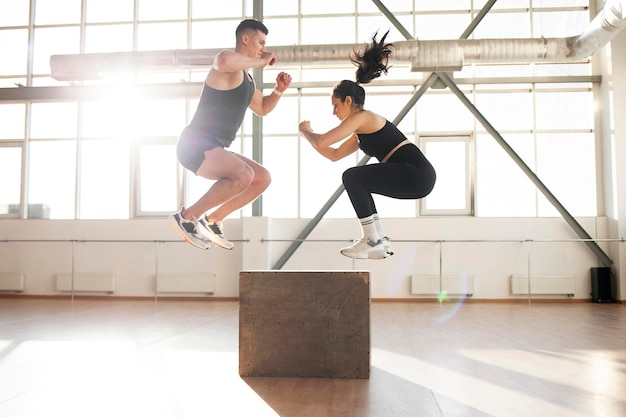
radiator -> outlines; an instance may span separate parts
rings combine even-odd
[[[157,277],[156,291],[163,293],[205,293],[212,294],[215,292],[216,282],[215,274],[159,274]]]
[[[0,291],[7,291],[24,292],[24,274],[19,272],[0,272]]]
[[[530,294],[556,294],[574,296],[576,289],[576,277],[568,275],[547,275],[543,276],[530,276]],[[529,294],[528,276],[514,275],[511,278],[511,290],[512,294]]]
[[[100,292],[113,293],[115,289],[115,278],[112,274],[100,273],[84,273],[74,274],[72,283],[72,273],[60,273],[56,275],[56,283],[58,291],[91,292]]]
[[[443,293],[450,295],[462,295],[471,296],[474,292],[474,276],[462,274],[460,275],[431,275],[415,275],[411,276],[411,293],[417,295],[439,295]]]

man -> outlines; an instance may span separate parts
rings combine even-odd
[[[187,169],[199,176],[216,181],[208,191],[196,203],[169,216],[169,223],[187,242],[202,249],[209,249],[210,242],[227,249],[232,249],[233,244],[224,237],[222,222],[229,214],[255,200],[269,185],[271,180],[269,172],[261,165],[243,156],[226,150],[235,138],[248,107],[257,115],[264,116],[274,109],[283,93],[291,84],[291,76],[283,71],[277,75],[275,88],[271,94],[264,96],[256,89],[254,81],[248,72],[251,68],[263,68],[276,63],[276,55],[266,51],[266,37],[268,30],[262,22],[252,19],[245,19],[236,28],[236,46],[234,51],[226,50],[218,53],[205,81],[197,110],[189,125],[183,130],[177,145],[177,156],[180,163]],[[214,208],[211,213],[204,214]]]

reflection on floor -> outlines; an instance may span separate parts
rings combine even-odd
[[[623,417],[626,413],[626,306],[615,304],[569,303],[564,304],[428,303],[373,303],[371,310],[372,331],[371,376],[368,380],[301,378],[240,378],[238,374],[238,304],[234,302],[167,301],[71,300],[23,298],[0,298],[0,416],[14,417],[157,416],[167,417],[218,416],[279,416],[284,417],[333,416],[506,417],[510,416]]]

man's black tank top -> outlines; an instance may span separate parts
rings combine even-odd
[[[197,109],[188,127],[201,134],[214,138],[226,148],[233,142],[242,123],[247,109],[252,99],[255,89],[254,84],[249,74],[243,70],[244,75],[242,84],[235,88],[230,90],[217,90],[204,84]]]

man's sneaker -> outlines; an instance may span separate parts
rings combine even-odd
[[[221,222],[214,223],[210,222],[204,216],[202,219],[198,220],[198,224],[202,227],[199,228],[203,235],[216,245],[228,250],[232,249],[234,245],[224,237],[223,230],[223,226]]]
[[[183,207],[177,212],[170,215],[168,219],[170,225],[175,231],[179,233],[184,240],[197,247],[205,250],[210,248],[210,241],[199,232],[198,223],[195,219],[191,220],[184,219],[182,215]]]
[[[381,238],[376,243],[366,237],[363,238],[356,240],[352,246],[341,249],[341,253],[345,256],[356,259],[383,259],[388,256]]]
[[[389,238],[385,236],[385,237],[382,238],[383,244],[384,247],[388,257],[394,254],[394,252],[392,246],[391,246]]]

